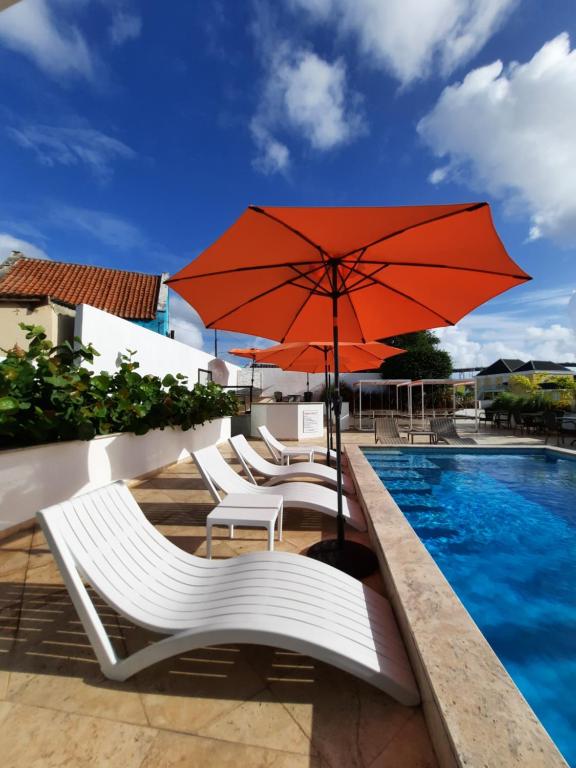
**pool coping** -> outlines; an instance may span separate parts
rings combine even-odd
[[[387,593],[398,620],[421,692],[424,713],[439,764],[443,768],[567,768],[567,763],[502,664],[362,452],[363,448],[373,451],[396,452],[405,446],[346,445],[345,450],[360,502],[367,519],[370,538],[378,557]],[[412,452],[429,452],[437,450],[453,452],[548,452],[564,457],[576,458],[573,451],[551,447],[496,446],[492,447],[428,446],[406,446]]]

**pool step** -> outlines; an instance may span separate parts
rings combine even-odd
[[[400,479],[422,479],[421,475],[417,471],[409,469],[397,468],[390,469],[388,468],[378,468],[377,473],[380,478],[383,479],[395,478]]]
[[[422,456],[412,456],[409,460],[397,459],[388,461],[374,460],[370,462],[371,466],[376,470],[380,468],[385,469],[392,469],[399,468],[412,469],[416,470],[421,469],[433,469],[440,470],[439,466],[426,458]]]
[[[421,493],[405,493],[401,492],[394,494],[394,500],[403,511],[410,512],[420,510],[424,511],[429,510],[443,511],[443,508],[439,505],[438,501],[435,497],[426,495]]]
[[[385,487],[390,491],[426,492],[431,490],[431,486],[423,480],[407,479],[391,479],[384,482]]]

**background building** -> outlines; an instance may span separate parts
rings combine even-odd
[[[0,348],[7,349],[15,345],[26,346],[25,333],[18,327],[21,322],[43,326],[50,340],[56,344],[73,338],[76,306],[86,304],[137,324],[164,336],[169,334],[169,312],[168,291],[164,282],[168,274],[155,275],[91,266],[28,258],[18,252],[14,253],[0,265]]]

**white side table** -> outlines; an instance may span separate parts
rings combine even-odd
[[[211,560],[212,552],[212,526],[217,525],[229,527],[231,539],[234,534],[234,525],[240,525],[250,527],[262,527],[268,530],[268,549],[273,552],[274,546],[274,529],[278,520],[278,540],[282,541],[283,507],[283,499],[282,495],[266,494],[228,494],[207,517],[206,522],[207,548],[207,557]]]
[[[308,456],[307,460],[310,462],[314,462],[314,450],[310,450],[305,448],[299,447],[284,447],[281,452],[281,464],[284,465],[284,464],[289,465],[291,456]]]

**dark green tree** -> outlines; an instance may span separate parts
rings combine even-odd
[[[382,365],[380,371],[383,378],[396,379],[410,379],[415,380],[427,378],[449,378],[452,372],[452,361],[449,353],[438,348],[440,341],[433,332],[427,330],[395,336],[381,341],[390,345],[408,350],[403,354],[387,359]]]

